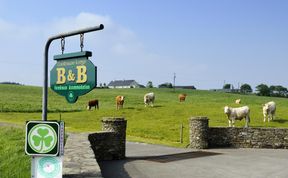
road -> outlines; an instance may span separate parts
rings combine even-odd
[[[288,150],[262,149],[212,149],[200,150],[175,148],[157,145],[138,143],[134,143],[128,142],[126,146],[126,153],[127,159],[123,160],[107,161],[103,161],[99,162],[100,167],[104,178],[179,178],[233,178],[288,178],[288,171],[287,167],[288,163]]]

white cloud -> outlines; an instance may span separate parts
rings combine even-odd
[[[0,19],[0,38],[1,40],[0,47],[3,51],[0,60],[1,64],[0,75],[0,81],[14,81],[26,84],[38,85],[42,85],[43,66],[43,56],[45,43],[50,36],[61,33],[88,27],[104,24],[105,28],[103,31],[84,35],[84,50],[92,50],[97,59],[92,59],[95,65],[101,65],[98,67],[104,68],[102,71],[106,77],[100,80],[109,80],[113,78],[114,73],[110,71],[105,71],[105,68],[111,67],[116,70],[118,61],[120,63],[124,61],[134,61],[136,55],[143,56],[143,51],[141,43],[137,40],[136,36],[132,31],[113,22],[109,16],[104,16],[87,13],[81,13],[74,17],[65,17],[41,24],[34,24],[20,25]],[[80,50],[79,37],[66,38],[65,48],[67,52],[78,51]],[[60,53],[60,40],[52,42],[49,53],[49,66],[50,68],[55,64],[51,60],[52,56]],[[12,72],[12,68],[22,73]],[[129,62],[125,64],[129,66]],[[122,78],[126,76],[118,76]]]
[[[98,83],[107,83],[111,80],[118,79],[133,79],[145,85],[148,81],[152,80],[155,85],[165,82],[170,82],[173,78],[173,73],[176,72],[179,77],[177,80],[183,84],[185,80],[189,81],[189,78],[195,78],[196,74],[207,71],[207,66],[202,64],[195,64],[194,66],[181,62],[175,57],[171,56],[169,50],[165,55],[152,53],[146,50],[144,45],[137,37],[138,35],[130,29],[122,26],[113,21],[111,17],[98,15],[90,13],[83,12],[74,17],[63,17],[46,22],[42,24],[32,24],[22,25],[10,23],[0,19],[0,39],[4,39],[0,44],[0,49],[5,49],[6,53],[2,53],[0,60],[1,64],[0,73],[0,81],[12,81],[34,85],[42,85],[43,81],[43,56],[45,43],[49,37],[61,33],[88,27],[104,24],[104,30],[92,33],[85,34],[84,39],[84,50],[88,50],[94,52],[91,60],[98,68]],[[80,51],[79,36],[66,38],[65,52],[69,52]],[[53,55],[61,53],[60,46],[60,39],[51,44],[49,52],[49,71],[55,63],[52,59]],[[185,78],[180,79],[180,76],[185,76]]]
[[[56,19],[46,25],[49,26],[49,29],[47,29],[47,33],[51,35],[69,31],[77,30],[83,28],[94,26],[96,26],[100,24],[105,24],[105,26],[111,26],[112,24],[111,20],[109,16],[103,16],[97,15],[90,13],[85,13],[83,12],[74,17],[64,17]]]

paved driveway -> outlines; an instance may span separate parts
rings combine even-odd
[[[288,150],[260,149],[211,149],[203,150],[183,149],[139,143],[134,143],[128,142],[126,153],[127,159],[115,161],[105,161],[99,162],[102,172],[103,178],[288,178]]]

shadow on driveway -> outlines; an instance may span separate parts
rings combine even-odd
[[[138,161],[146,161],[141,164],[146,164],[146,166],[153,165],[151,162],[162,163],[167,163],[189,159],[198,158],[202,157],[213,156],[221,154],[221,153],[210,152],[204,151],[191,151],[193,152],[188,152],[172,154],[153,156],[135,156],[127,157],[126,159],[122,160],[104,161],[100,161],[98,162],[101,169],[102,174],[104,178],[133,178],[130,176],[132,171],[134,173],[131,175],[137,175],[137,177],[147,177],[141,172],[137,170],[138,169],[132,166],[134,165],[128,163]],[[129,167],[125,166],[129,164]]]

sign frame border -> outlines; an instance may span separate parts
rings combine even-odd
[[[25,127],[26,127],[25,130],[26,130],[25,137],[25,153],[26,155],[35,156],[58,156],[59,154],[59,149],[60,139],[59,135],[60,129],[60,125],[58,121],[51,121],[33,120],[31,121],[27,121]],[[57,148],[57,153],[53,154],[46,154],[48,153],[42,154],[38,153],[32,154],[27,152],[28,140],[28,125],[29,123],[44,124],[50,123],[53,124],[57,124],[58,129],[57,142],[56,146]]]

